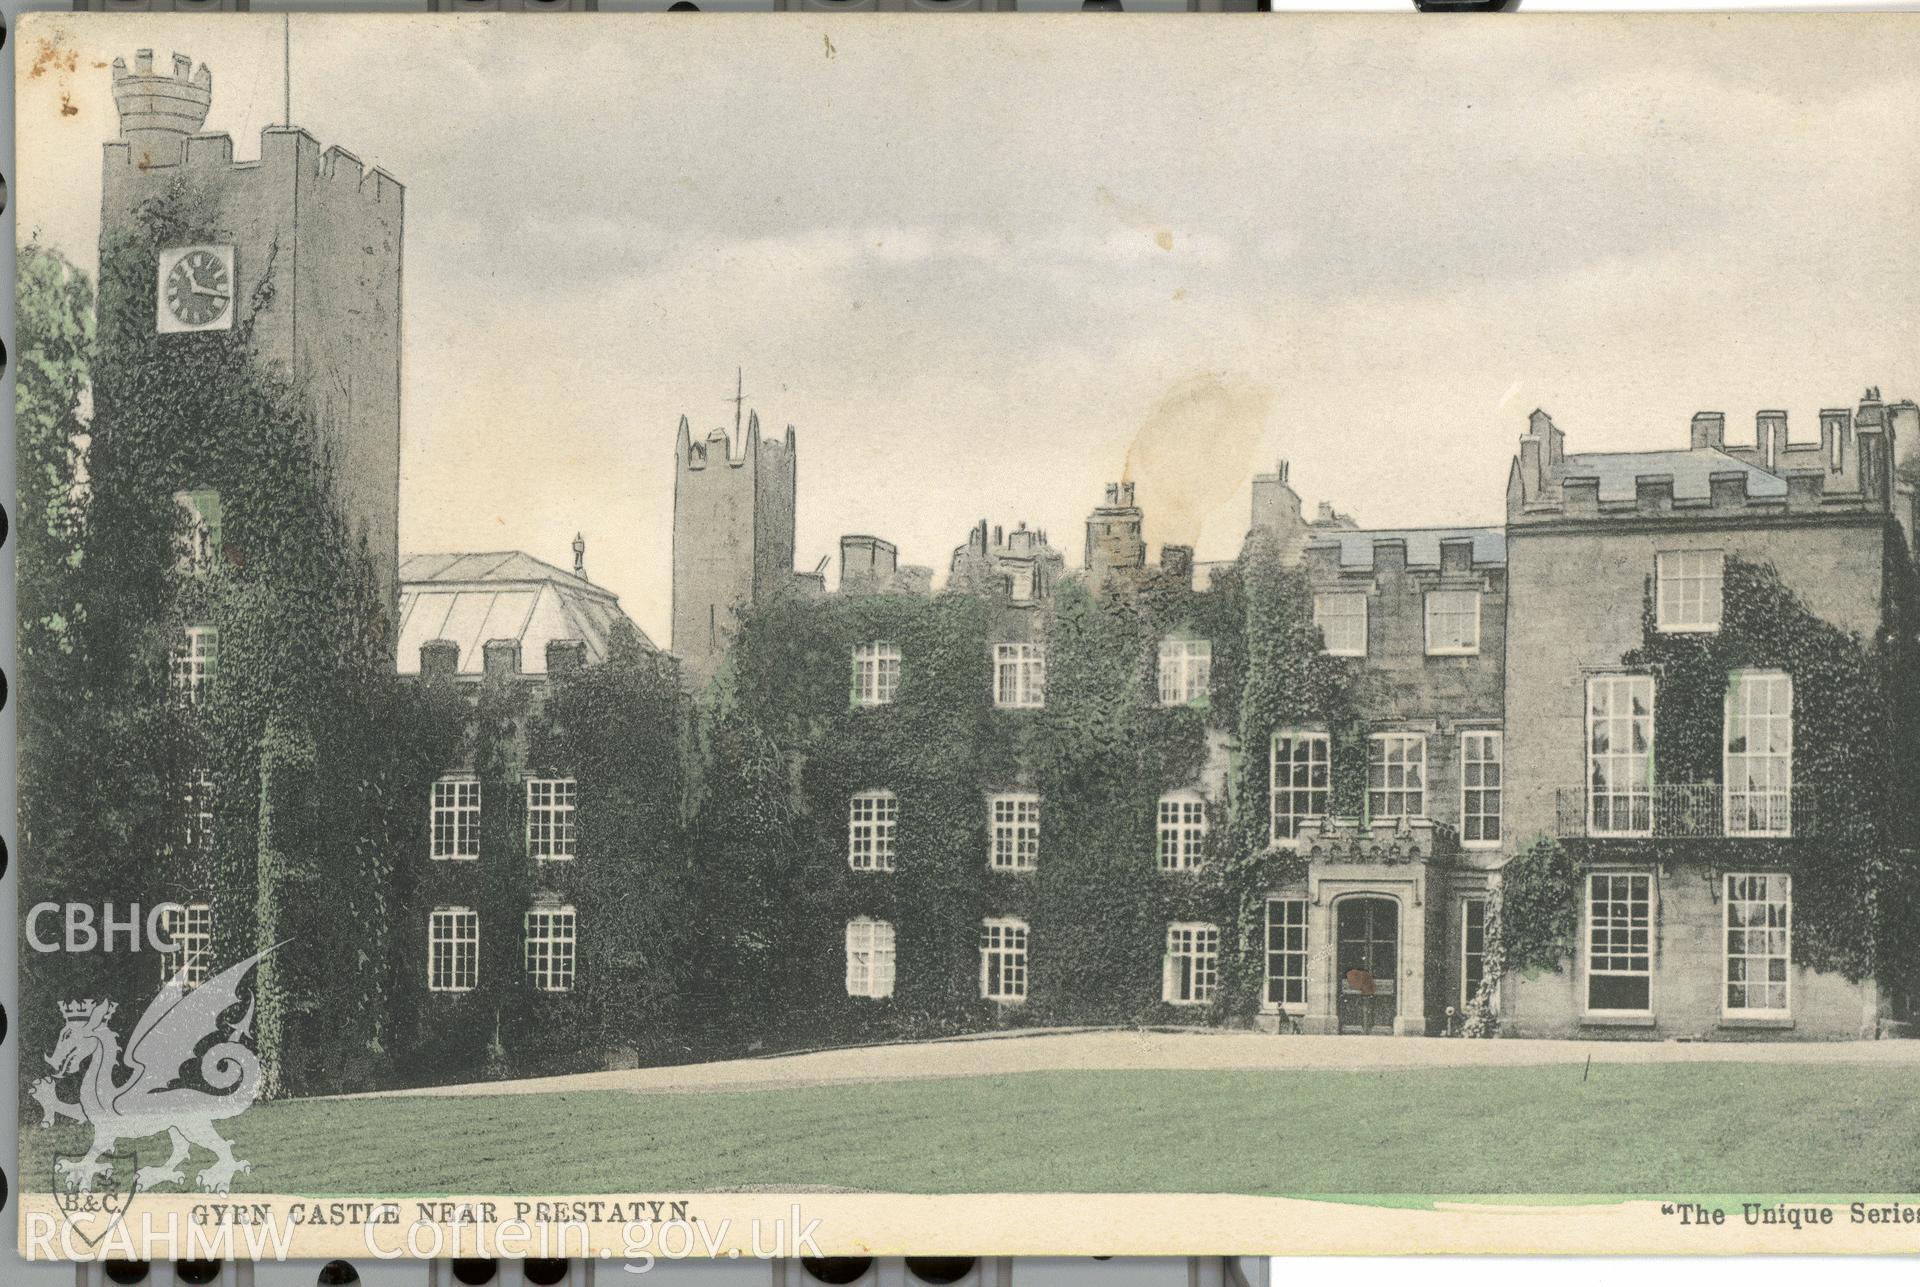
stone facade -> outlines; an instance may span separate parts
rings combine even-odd
[[[104,146],[102,245],[131,228],[142,205],[171,192],[189,202],[210,240],[234,246],[233,306],[237,324],[251,324],[252,342],[264,365],[292,381],[320,433],[343,514],[354,539],[365,540],[390,608],[398,585],[402,247],[405,188],[393,177],[337,146],[326,148],[301,128],[281,126],[263,129],[258,161],[236,163],[230,135],[199,133],[211,103],[212,75],[176,53],[170,71],[155,72],[151,50],[141,50],[130,67],[116,59],[112,79],[122,137]]]
[[[794,580],[796,454],[794,429],[790,424],[783,439],[763,439],[757,412],[750,415],[736,455],[735,435],[716,428],[703,441],[693,442],[687,418],[681,418],[676,442],[671,645],[691,683],[703,683],[717,669],[741,606],[762,599]]]
[[[1878,639],[1913,610],[1911,500],[1894,485],[1895,425],[1910,418],[1912,403],[1887,407],[1871,392],[1856,410],[1822,410],[1819,443],[1791,443],[1785,412],[1758,412],[1754,447],[1728,445],[1721,413],[1695,415],[1685,449],[1642,453],[1570,454],[1565,435],[1543,412],[1535,412],[1511,471],[1506,507],[1510,603],[1505,704],[1509,719],[1507,823],[1517,837],[1555,836],[1576,845],[1589,868],[1643,880],[1649,1002],[1619,1014],[1588,991],[1592,906],[1583,906],[1577,958],[1558,974],[1517,975],[1502,984],[1502,1027],[1515,1034],[1733,1038],[1756,1033],[1806,1038],[1874,1036],[1892,1004],[1871,978],[1857,983],[1790,965],[1790,1012],[1755,1017],[1723,1005],[1726,873],[1784,873],[1783,844],[1814,821],[1815,787],[1796,781],[1782,836],[1733,835],[1721,782],[1669,783],[1649,769],[1645,815],[1620,824],[1593,799],[1618,754],[1601,725],[1595,686],[1632,671],[1622,659],[1642,644],[1650,606],[1656,631],[1717,630],[1720,568],[1729,560],[1770,565],[1811,614],[1866,641]],[[1710,574],[1709,608],[1663,620],[1679,589],[1677,577]],[[1651,863],[1640,839],[1688,835]],[[1658,677],[1646,677],[1643,701],[1660,701]]]

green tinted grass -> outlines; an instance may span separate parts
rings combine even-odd
[[[677,1193],[745,1188],[819,1188],[905,1192],[1224,1192],[1257,1195],[1615,1194],[1672,1197],[1734,1193],[1911,1194],[1920,1191],[1920,1082],[1910,1070],[1787,1064],[1692,1063],[1576,1066],[1375,1071],[1070,1071],[721,1093],[639,1094],[611,1092],[263,1103],[224,1125],[253,1170],[238,1177],[235,1190],[355,1195]],[[87,1138],[77,1126],[41,1131],[27,1121],[24,1172],[29,1188],[46,1188],[53,1154],[82,1152]],[[165,1157],[164,1139],[141,1144],[142,1164]]]

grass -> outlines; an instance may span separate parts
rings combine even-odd
[[[234,1191],[406,1196],[461,1193],[662,1195],[725,1189],[818,1187],[893,1192],[1220,1192],[1255,1195],[1496,1195],[1911,1194],[1920,1191],[1920,1086],[1909,1070],[1784,1064],[1692,1063],[1537,1067],[1368,1071],[1074,1071],[737,1092],[640,1095],[614,1092],[264,1103],[222,1125],[253,1170],[238,1176]],[[22,1152],[26,1188],[45,1189],[53,1155],[82,1152],[90,1135],[75,1125],[38,1131],[29,1121]],[[142,1165],[165,1158],[165,1138],[140,1144]]]

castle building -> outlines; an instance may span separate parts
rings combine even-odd
[[[1885,810],[1912,791],[1910,762],[1877,744],[1867,781],[1849,781],[1828,712],[1850,696],[1831,679],[1848,657],[1914,638],[1913,499],[1895,485],[1896,435],[1920,427],[1914,404],[1883,405],[1874,389],[1856,407],[1821,410],[1818,442],[1793,443],[1784,411],[1759,411],[1752,446],[1729,442],[1721,412],[1694,415],[1686,447],[1654,452],[1576,453],[1547,414],[1535,411],[1510,471],[1506,517],[1510,587],[1506,705],[1511,713],[1506,821],[1516,835],[1556,837],[1581,859],[1578,936],[1570,969],[1509,979],[1499,999],[1504,1029],[1519,1034],[1838,1038],[1875,1035],[1893,1016],[1894,996],[1869,973],[1856,981],[1805,960],[1812,936],[1796,928],[1854,874],[1854,858],[1812,875],[1808,856],[1855,854],[1858,836],[1899,827]],[[1779,579],[1762,611],[1751,597],[1768,586],[1757,567]],[[1818,647],[1796,647],[1790,627],[1814,633]]]
[[[402,244],[405,188],[379,167],[368,169],[341,146],[326,147],[298,126],[270,126],[262,131],[259,160],[236,162],[230,135],[200,133],[212,102],[212,72],[177,53],[168,68],[156,69],[152,50],[139,50],[131,66],[116,58],[111,73],[121,137],[104,145],[101,248],[134,231],[141,208],[168,193],[187,204],[200,228],[193,242],[161,247],[154,265],[158,330],[191,344],[193,334],[247,327],[259,362],[292,384],[318,434],[351,539],[365,543],[390,612],[397,592],[400,424]],[[114,309],[111,280],[102,282],[102,314]]]
[[[783,439],[763,439],[757,412],[750,412],[736,455],[736,435],[717,427],[702,440],[694,442],[687,417],[680,418],[675,451],[675,468],[671,646],[691,684],[703,685],[718,668],[737,621],[738,609],[794,584],[796,455],[794,429],[790,424]]]
[[[1311,721],[1271,730],[1266,747],[1241,749],[1266,760],[1272,845],[1305,859],[1302,880],[1265,891],[1268,965],[1262,1022],[1316,1032],[1445,1033],[1479,988],[1489,878],[1513,849],[1504,819],[1506,630],[1509,612],[1505,540],[1500,529],[1361,529],[1325,506],[1315,524],[1301,524],[1284,462],[1255,498],[1255,527],[1279,515],[1309,583],[1313,617],[1328,655],[1343,659],[1352,677],[1352,709],[1365,750],[1341,763],[1334,746],[1339,730]],[[1360,803],[1358,815],[1338,816],[1342,774],[1362,774],[1366,783],[1345,793]]]

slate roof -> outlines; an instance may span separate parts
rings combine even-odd
[[[1783,478],[1714,448],[1639,452],[1568,454],[1554,470],[1556,480],[1593,477],[1598,479],[1600,501],[1634,501],[1637,477],[1668,475],[1673,479],[1675,500],[1709,500],[1711,475],[1728,471],[1746,474],[1749,497],[1786,497],[1787,485]]]
[[[485,642],[496,639],[520,640],[522,673],[545,674],[547,641],[566,639],[584,640],[589,664],[605,660],[612,623],[624,615],[614,594],[575,574],[519,551],[460,554],[422,554],[405,557],[400,565],[400,620],[397,662],[400,674],[418,674],[420,645],[434,639],[449,639],[460,646],[459,673],[476,675],[482,672]],[[655,647],[636,624],[634,628],[646,648]]]
[[[1339,562],[1342,567],[1367,568],[1373,566],[1375,542],[1399,540],[1406,544],[1408,567],[1439,567],[1442,540],[1470,539],[1473,543],[1473,561],[1476,566],[1504,566],[1506,562],[1505,530],[1499,527],[1471,528],[1334,530],[1319,531],[1308,537],[1307,548],[1321,548],[1336,545],[1340,548]]]

